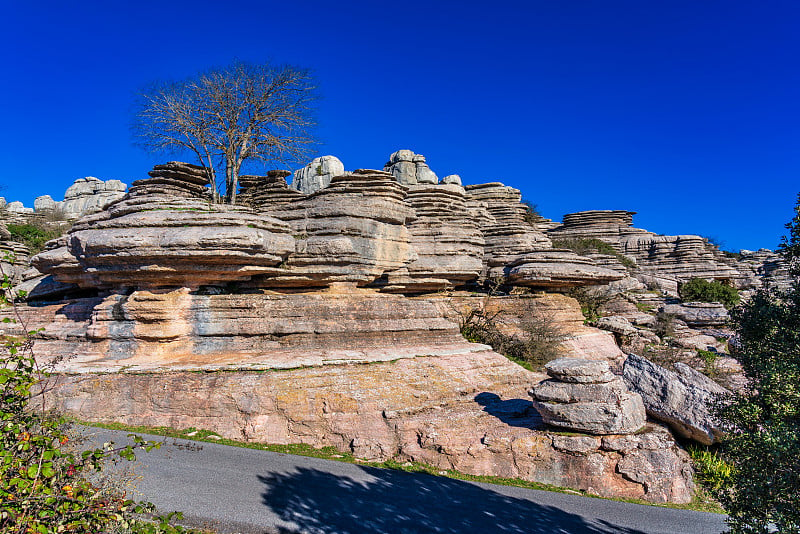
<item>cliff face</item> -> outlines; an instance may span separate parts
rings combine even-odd
[[[559,354],[606,362],[619,373],[624,359],[612,333],[586,326],[577,300],[551,291],[620,282],[630,273],[614,256],[583,257],[569,250],[553,248],[551,238],[600,238],[636,261],[642,274],[673,279],[690,272],[735,279],[737,271],[694,237],[664,238],[633,228],[630,212],[567,216],[563,226],[531,222],[518,190],[496,182],[464,187],[453,174],[440,181],[420,155],[398,150],[383,169],[346,171],[336,158],[320,158],[296,173],[290,187],[285,170],[241,178],[240,206],[212,205],[203,168],[176,162],[155,166],[147,179],[134,182],[126,194],[76,222],[69,232],[31,260],[43,275],[34,300],[18,309],[26,329],[44,328],[36,343],[37,357],[59,373],[49,403],[86,420],[205,428],[235,439],[340,447],[364,458],[416,460],[469,473],[513,477],[587,490],[602,495],[641,498],[656,502],[688,502],[693,494],[689,460],[664,428],[651,424],[635,435],[562,435],[546,428],[528,400],[527,389],[545,377],[526,370],[482,345],[463,340],[458,325],[472,310],[493,318],[505,336],[529,337],[524,324],[532,313],[547,317],[559,331]],[[510,289],[501,297],[482,290],[486,287]],[[755,258],[749,276],[759,278]]]

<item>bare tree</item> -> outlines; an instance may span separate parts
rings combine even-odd
[[[179,82],[157,82],[140,94],[133,129],[139,145],[151,151],[173,153],[191,153],[208,173],[215,201],[221,201],[221,181],[218,176],[218,169],[224,169],[225,203],[235,203],[239,177],[243,164],[249,161],[288,164],[306,159],[316,141],[310,132],[315,125],[312,106],[317,97],[309,71],[291,66],[258,65],[236,62],[227,67],[211,70]]]

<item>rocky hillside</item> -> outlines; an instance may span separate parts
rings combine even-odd
[[[81,214],[65,234],[34,255],[18,289],[28,292],[15,314],[23,323],[7,326],[5,334],[42,328],[35,345],[38,359],[58,372],[50,403],[83,419],[143,425],[205,428],[235,439],[334,446],[368,459],[414,460],[469,473],[513,477],[575,488],[602,495],[641,498],[655,502],[689,502],[693,489],[691,465],[671,433],[709,444],[719,437],[702,402],[723,389],[685,363],[703,369],[708,354],[725,363],[727,310],[719,304],[680,302],[679,285],[693,278],[720,280],[746,291],[782,274],[781,262],[767,250],[729,258],[698,236],[660,236],[632,227],[632,212],[586,212],[567,215],[561,225],[531,215],[518,190],[496,182],[464,186],[455,174],[439,180],[421,155],[403,149],[392,154],[383,170],[347,170],[334,156],[319,157],[292,175],[285,171],[241,177],[240,206],[212,204],[203,168],[175,161],[158,166],[126,191],[114,182],[77,181],[61,205],[37,200],[37,212],[49,209]],[[1,246],[17,255],[3,269],[24,270],[28,252],[4,233]],[[530,366],[532,372],[503,356],[485,342]],[[735,387],[736,366],[730,365],[726,386]],[[666,389],[683,392],[668,398],[658,397]]]

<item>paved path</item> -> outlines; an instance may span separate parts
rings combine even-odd
[[[638,505],[536,490],[461,481],[440,477],[359,466],[340,462],[168,438],[163,447],[150,453],[140,453],[133,470],[143,478],[136,483],[142,499],[155,503],[161,511],[181,510],[190,524],[208,526],[222,532],[259,533],[405,533],[448,534],[474,533],[533,534],[583,533],[602,534],[717,534],[726,530],[722,515]],[[127,442],[126,433],[89,429],[99,441]]]

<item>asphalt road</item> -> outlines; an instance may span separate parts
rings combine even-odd
[[[188,524],[208,527],[224,533],[427,533],[454,534],[458,533],[549,534],[569,533],[618,534],[718,534],[726,529],[723,515],[638,505],[551,492],[467,482],[421,474],[415,474],[305,457],[169,438],[161,449],[138,454],[139,459],[131,466],[136,476],[136,489],[140,494],[131,496],[153,502],[161,512],[181,510]],[[127,443],[126,433],[88,428],[98,442]]]

